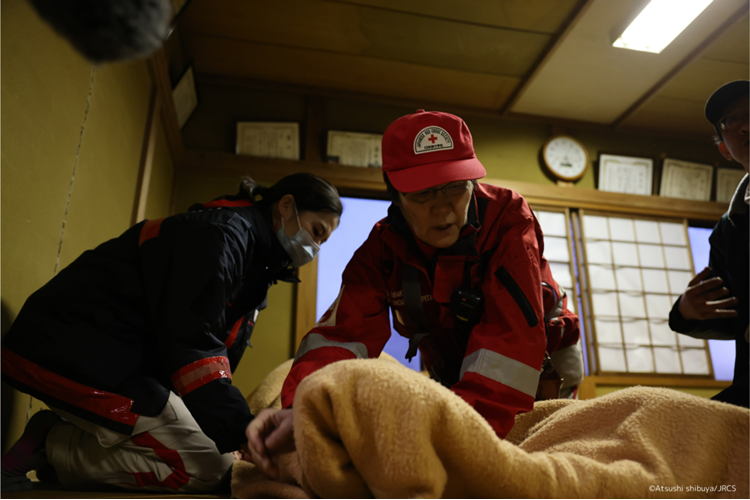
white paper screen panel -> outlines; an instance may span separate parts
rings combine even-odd
[[[568,247],[568,240],[564,238],[548,236],[544,238],[544,254],[548,261],[559,262],[570,262],[570,257]]]
[[[658,269],[641,269],[641,273],[643,281],[643,288],[645,292],[669,293],[668,275],[666,271]]]
[[[567,308],[571,311],[576,312],[575,276],[571,271],[572,256],[570,254],[571,240],[570,227],[566,213],[548,210],[533,210],[544,235],[544,255],[548,262],[553,276],[558,285],[564,288],[568,296]]]
[[[586,273],[599,372],[710,375],[711,371],[706,342],[671,332],[668,323],[669,313],[675,301],[684,290],[694,273],[690,253],[685,222],[663,221],[596,214],[589,215],[581,212],[582,223],[583,263]]]
[[[559,212],[539,211],[534,211],[545,236],[557,236],[567,238],[569,234],[567,221],[564,213]]]

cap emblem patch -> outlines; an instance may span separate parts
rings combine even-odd
[[[453,149],[454,145],[451,137],[446,130],[437,126],[429,126],[420,131],[415,138],[414,143],[414,154],[420,154]]]

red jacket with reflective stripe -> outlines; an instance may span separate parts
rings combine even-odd
[[[575,344],[579,339],[578,320],[561,302],[562,309],[548,325],[549,343],[545,338],[545,310],[552,310],[562,295],[543,256],[543,241],[540,227],[524,198],[511,190],[479,183],[469,211],[469,219],[456,244],[449,248],[439,250],[431,262],[425,259],[398,208],[392,204],[387,218],[376,224],[365,243],[358,249],[344,271],[340,294],[328,311],[302,341],[293,366],[282,389],[282,404],[286,407],[292,404],[296,388],[302,379],[319,368],[338,360],[379,356],[390,335],[389,308],[393,311],[395,330],[407,338],[419,330],[404,306],[402,268],[406,263],[419,269],[422,294],[421,299],[434,341],[421,341],[420,350],[426,367],[435,365],[437,356],[456,381],[450,388],[484,416],[499,436],[504,437],[510,431],[517,413],[531,410],[546,347],[552,351]],[[456,337],[449,305],[452,292],[465,284],[467,260],[471,266],[471,285],[482,292],[485,304],[483,315],[471,332],[465,353]]]

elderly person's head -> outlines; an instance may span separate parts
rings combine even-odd
[[[724,85],[715,91],[707,101],[705,109],[706,119],[713,124],[718,134],[717,141],[721,152],[729,161],[733,159],[742,165],[748,172],[749,156],[749,132],[748,115],[750,84],[747,80],[738,80]]]
[[[462,119],[451,114],[419,110],[415,113],[399,118],[390,125],[383,136],[382,148],[384,177],[392,200],[400,209],[406,221],[417,237],[424,242],[435,247],[444,248],[451,246],[457,241],[461,230],[467,221],[468,212],[476,180],[485,176],[486,172],[474,153],[471,134]]]

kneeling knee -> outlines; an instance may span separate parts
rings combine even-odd
[[[232,453],[220,454],[215,450],[208,450],[193,457],[193,470],[188,471],[191,478],[190,486],[197,491],[209,491],[218,488],[222,483],[229,471],[234,461]]]

